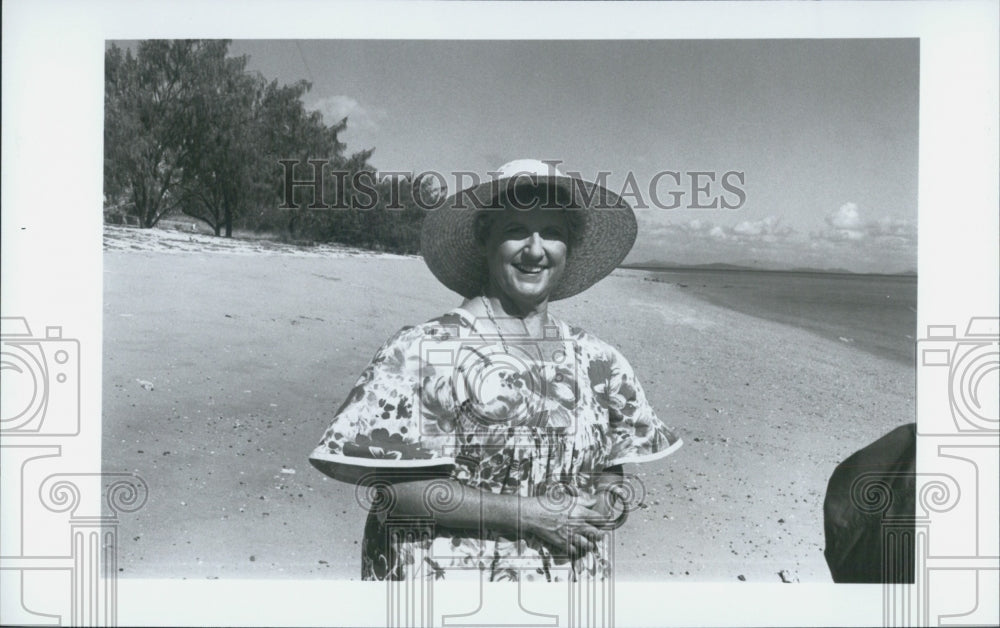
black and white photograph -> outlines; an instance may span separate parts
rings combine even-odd
[[[585,518],[562,536],[520,549],[501,531],[517,519],[517,503],[563,481],[591,517],[602,471],[624,465],[639,493],[615,539],[614,570],[618,577],[704,581],[829,582],[823,514],[828,479],[839,462],[888,432],[915,421],[913,346],[916,330],[917,40],[796,41],[109,41],[106,74],[105,161],[104,466],[138,470],[157,496],[127,524],[119,563],[127,576],[404,578],[414,550],[390,547],[355,495],[358,476],[387,472],[396,491],[428,486],[427,473],[512,499],[485,535],[434,534],[435,542],[468,549],[453,568],[483,570],[486,577],[561,577],[547,548],[597,531]],[[465,337],[472,345],[508,358],[462,365]],[[437,546],[425,548],[427,576],[449,578]],[[558,369],[543,348],[551,325],[556,349],[571,355]],[[428,353],[447,350],[456,343],[454,365],[436,364]],[[527,528],[559,526],[544,511]],[[469,64],[487,78],[467,86]],[[587,547],[594,571],[605,556]],[[471,428],[484,412],[491,429]]]
[[[928,163],[928,143],[950,134],[926,82],[943,61],[918,28],[882,34],[841,29],[780,36],[749,27],[745,35],[639,35],[618,24],[605,35],[519,34],[511,17],[485,35],[371,27],[247,34],[252,28],[108,29],[88,42],[87,102],[100,119],[92,122],[85,221],[92,272],[62,300],[87,304],[81,315],[96,333],[20,305],[31,291],[4,287],[4,455],[41,489],[6,470],[5,491],[21,492],[19,526],[3,548],[23,572],[15,585],[5,566],[4,596],[18,595],[23,617],[70,617],[69,623],[262,623],[352,625],[586,625],[751,624],[791,621],[900,625],[995,614],[996,543],[977,518],[998,505],[978,488],[995,482],[998,366],[995,295],[997,218],[986,196],[956,219],[969,247],[941,235],[945,201],[969,199],[969,189],[930,187]],[[887,586],[928,595],[933,560],[978,560],[960,580],[962,613],[937,602],[905,611]],[[34,512],[68,517],[75,535],[97,524],[90,551],[76,541],[31,558],[28,527]],[[28,594],[34,564],[75,597],[52,612]],[[69,490],[40,460],[76,451],[95,453]],[[23,256],[43,235],[4,210],[4,249]],[[996,147],[969,159],[967,185],[983,191],[996,179]],[[974,519],[971,550],[931,528],[935,517]],[[986,453],[970,464],[939,469],[927,460],[959,446]],[[977,261],[969,290],[951,286],[937,266]],[[112,587],[80,594],[81,551]],[[996,82],[969,108],[996,127]],[[949,290],[976,295],[975,309],[951,315]],[[423,3],[435,16],[443,4],[461,8],[455,24],[476,22],[472,3]],[[302,610],[351,600],[350,590],[363,593],[349,613]],[[467,599],[430,592],[455,583],[479,588]],[[163,600],[197,591],[203,608]],[[130,591],[161,590],[142,610]],[[933,385],[948,387],[943,401],[921,401]],[[74,261],[66,258],[59,278],[70,283]],[[733,590],[732,610],[713,598]],[[799,611],[773,602],[799,597]],[[362,8],[344,4],[356,25]]]

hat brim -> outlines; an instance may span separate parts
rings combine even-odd
[[[499,194],[524,184],[561,188],[570,192],[572,207],[567,211],[580,211],[580,227],[568,252],[565,270],[559,283],[548,297],[550,301],[571,297],[585,290],[606,276],[622,262],[634,244],[637,233],[637,222],[631,207],[622,198],[598,184],[567,176],[533,176],[529,179],[518,177],[495,179],[459,192],[448,198],[443,206],[428,213],[424,219],[421,236],[421,250],[426,264],[437,279],[450,289],[467,298],[482,294],[487,268],[484,252],[476,239],[475,226],[477,212],[501,209],[496,199]],[[542,210],[548,206],[543,201]]]

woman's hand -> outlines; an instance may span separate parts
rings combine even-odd
[[[609,525],[614,520],[601,510],[600,499],[584,493],[571,498],[571,503],[561,508],[557,508],[543,497],[537,499],[527,498],[522,505],[522,530],[541,540],[559,555],[568,555],[572,558],[597,549],[597,544],[605,534],[601,528]]]
[[[611,520],[604,529],[608,530],[616,529],[625,523],[628,515],[630,498],[635,487],[630,488],[625,479],[622,465],[616,465],[605,469],[594,476],[594,488],[597,499],[597,509]]]

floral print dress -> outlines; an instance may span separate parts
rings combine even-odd
[[[366,580],[477,577],[485,572],[487,580],[605,578],[609,573],[609,541],[601,542],[597,550],[573,557],[530,536],[508,538],[492,530],[450,530],[434,523],[433,517],[390,518],[391,480],[430,470],[480,490],[546,500],[557,509],[571,493],[594,494],[595,477],[606,468],[628,462],[642,462],[666,456],[681,446],[681,440],[656,417],[630,365],[617,350],[582,330],[553,320],[542,340],[480,334],[471,313],[458,309],[419,326],[404,328],[388,340],[365,369],[309,459],[325,473],[342,464],[380,479],[359,487],[358,494],[371,500],[362,550],[362,578]],[[428,510],[450,508],[446,486],[430,486],[424,497]]]

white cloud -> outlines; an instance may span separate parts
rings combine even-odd
[[[693,219],[687,223],[691,231],[701,231],[703,228],[703,224],[711,228],[711,222],[707,221],[703,221],[699,219]]]
[[[876,221],[869,222],[866,226],[869,235],[876,237],[887,237],[900,238],[908,241],[915,240],[917,235],[915,225],[910,221],[886,216]]]
[[[857,204],[848,201],[835,210],[830,211],[825,217],[825,221],[830,228],[810,235],[814,238],[834,242],[857,242],[869,239],[874,239],[881,243],[895,242],[901,244],[915,243],[917,236],[916,225],[910,221],[886,216],[876,220],[865,220]]]
[[[840,206],[839,208],[828,213],[825,218],[827,224],[836,229],[849,230],[857,230],[861,225],[861,219],[857,204],[851,202],[847,202]]]
[[[708,230],[708,234],[711,238],[722,240],[727,239],[728,236],[723,228],[719,226],[713,226]]]
[[[789,235],[793,232],[792,228],[781,224],[780,218],[774,216],[768,216],[764,218],[756,221],[743,221],[739,223],[732,228],[732,232],[738,236],[754,237],[759,236],[784,236]]]
[[[833,242],[844,242],[865,240],[866,234],[863,230],[846,229],[831,229],[819,233],[817,237]]]
[[[783,224],[780,218],[772,215],[758,220],[744,220],[733,226],[718,225],[711,221],[703,218],[696,218],[680,223],[658,223],[643,227],[641,231],[652,236],[684,236],[696,242],[700,239],[718,242],[728,242],[749,244],[755,242],[776,243],[794,238],[797,232],[791,227]]]
[[[378,130],[380,121],[385,119],[387,114],[384,110],[372,107],[366,107],[350,96],[342,95],[335,95],[322,98],[312,103],[308,108],[319,111],[328,125],[339,123],[343,118],[348,117],[347,131],[373,132]]]

